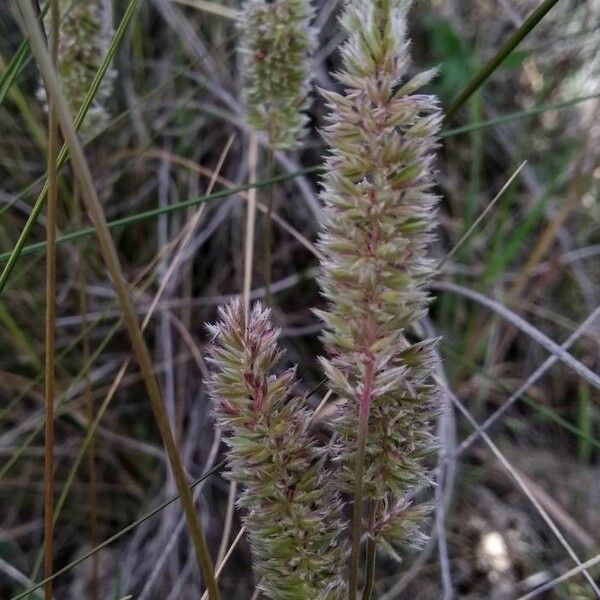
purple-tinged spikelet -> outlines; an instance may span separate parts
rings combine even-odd
[[[58,56],[58,73],[64,92],[74,117],[78,112],[99,68],[107,53],[113,33],[112,0],[59,0],[59,12],[60,18]],[[107,103],[111,95],[116,72],[110,68],[105,75],[92,104],[89,109],[82,127],[83,131],[92,131],[103,125],[108,117]],[[50,31],[50,11],[48,11],[45,21],[46,30]],[[38,94],[42,100],[46,101],[45,90],[41,87]]]
[[[248,121],[256,129],[267,133],[274,148],[289,149],[296,145],[308,120],[305,112],[310,103],[311,58],[315,45],[315,34],[310,25],[313,13],[309,0],[246,0],[241,20],[241,46],[244,70],[244,95]]]
[[[344,94],[325,92],[331,113],[323,136],[330,145],[322,196],[325,203],[325,225],[318,245],[324,257],[320,286],[329,303],[327,311],[319,312],[327,327],[323,339],[328,357],[321,360],[333,390],[345,401],[333,425],[339,436],[337,448],[343,490],[353,490],[359,409],[368,410],[368,430],[364,477],[364,498],[374,510],[368,533],[391,552],[394,543],[410,544],[421,540],[417,529],[425,508],[409,504],[409,493],[429,479],[421,460],[436,445],[429,428],[436,411],[436,390],[429,378],[433,368],[432,341],[411,343],[405,331],[427,311],[428,297],[425,286],[434,273],[434,265],[426,252],[435,226],[437,197],[432,193],[432,163],[441,117],[436,98],[417,92],[434,75],[430,71],[403,83],[409,60],[405,21],[411,0],[354,0],[347,3],[342,22],[349,36],[342,49],[343,69],[337,76],[344,86]]]
[[[317,446],[309,431],[309,414],[301,397],[293,393],[295,369],[278,374],[272,372],[281,354],[277,344],[279,333],[270,323],[269,311],[256,304],[247,317],[241,302],[237,301],[219,311],[219,322],[209,328],[213,338],[209,355],[213,370],[209,385],[216,420],[226,436],[230,477],[244,486],[237,505],[246,510],[246,523],[263,593],[273,600],[335,600],[341,597],[342,552],[339,545],[338,502],[327,493],[322,469],[323,453]]]

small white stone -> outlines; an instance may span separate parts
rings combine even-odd
[[[478,565],[486,571],[492,571],[499,574],[507,572],[511,566],[508,549],[505,541],[502,535],[498,532],[489,532],[482,537],[478,546],[477,559]]]

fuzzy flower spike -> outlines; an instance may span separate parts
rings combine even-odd
[[[59,0],[60,25],[59,30],[58,63],[58,74],[73,115],[77,114],[97,72],[107,53],[113,34],[112,0]],[[83,131],[91,132],[101,126],[108,117],[106,105],[111,95],[116,74],[113,69],[109,69],[104,77],[92,104],[89,109],[82,127]],[[50,10],[45,17],[45,29],[50,32]],[[41,88],[39,94],[42,100],[46,101],[45,90]]]
[[[243,55],[245,104],[249,123],[258,130],[266,132],[274,148],[285,149],[293,148],[302,134],[307,121],[305,111],[310,103],[311,58],[315,45],[315,34],[310,25],[313,13],[309,0],[247,0],[241,20],[241,46]]]
[[[393,544],[417,544],[423,539],[418,529],[425,508],[411,505],[408,494],[428,479],[421,459],[436,446],[429,427],[436,412],[436,391],[429,379],[433,368],[432,341],[413,343],[407,339],[406,330],[427,312],[428,295],[424,287],[434,274],[434,264],[427,254],[436,218],[437,197],[431,192],[433,155],[442,116],[435,98],[417,92],[434,74],[428,71],[403,84],[409,61],[405,22],[410,0],[355,0],[348,2],[341,21],[349,36],[342,49],[343,69],[337,76],[346,89],[343,94],[326,92],[330,113],[324,136],[330,147],[322,189],[326,215],[319,246],[324,258],[320,284],[329,308],[319,314],[327,326],[323,338],[328,357],[321,360],[332,388],[344,402],[333,425],[338,434],[337,457],[341,464],[342,489],[362,496],[370,514],[366,527],[370,539],[393,553]],[[361,528],[361,502],[355,503],[354,533]],[[353,552],[359,543],[354,539]]]
[[[291,369],[278,375],[272,372],[281,355],[277,343],[279,332],[270,325],[269,312],[256,305],[250,312],[247,319],[241,302],[237,301],[219,311],[219,323],[209,327],[213,340],[208,357],[214,368],[209,384],[216,420],[226,436],[230,477],[245,486],[237,504],[246,511],[246,524],[259,577],[261,591],[272,600],[338,600],[341,596],[342,553],[338,544],[340,527],[335,518],[339,508],[336,500],[327,494],[322,467],[322,453],[309,432],[309,414],[305,408],[303,398],[293,393],[295,370]]]

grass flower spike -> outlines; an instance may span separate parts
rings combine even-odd
[[[427,312],[428,295],[424,287],[435,271],[427,252],[435,222],[437,197],[431,192],[432,169],[431,165],[441,118],[436,98],[417,92],[434,74],[429,71],[403,83],[409,61],[405,18],[411,2],[407,0],[354,0],[347,3],[342,22],[349,36],[342,49],[343,69],[337,76],[345,88],[344,94],[325,92],[331,112],[324,136],[331,149],[327,159],[323,195],[327,213],[319,247],[325,258],[320,283],[329,310],[319,313],[327,326],[323,338],[328,357],[321,360],[332,387],[345,402],[334,424],[339,436],[337,451],[344,490],[355,493],[355,532],[361,528],[363,493],[369,507],[368,531],[370,538],[392,551],[393,544],[419,541],[418,527],[424,508],[410,505],[408,494],[428,479],[421,460],[436,444],[428,429],[436,407],[436,391],[428,381],[432,369],[431,342],[410,343],[405,330]],[[357,554],[360,535],[353,540],[353,555]]]
[[[337,504],[334,498],[327,496],[322,468],[322,453],[309,433],[309,415],[300,396],[294,394],[295,370],[291,369],[277,375],[272,372],[281,354],[277,347],[278,331],[271,326],[268,311],[257,305],[252,309],[247,320],[241,301],[220,310],[220,322],[210,328],[213,338],[209,361],[214,365],[210,388],[217,422],[227,436],[230,476],[245,487],[237,503],[247,511],[246,523],[263,593],[273,600],[335,600],[341,597],[341,553],[338,540],[340,528],[335,519]]]
[[[242,48],[245,79],[244,86],[245,101],[248,121],[255,128],[267,133],[274,148],[289,149],[295,146],[307,121],[307,117],[304,112],[309,106],[311,67],[310,59],[315,45],[315,35],[310,25],[313,13],[309,0],[247,0],[241,20],[242,26]]]
[[[65,95],[70,105],[73,114],[77,113],[108,50],[113,34],[112,0],[59,0],[60,25],[58,55],[58,72]],[[102,125],[108,117],[106,106],[112,92],[116,72],[111,69],[106,74],[90,109],[82,126],[83,131],[91,131]],[[46,30],[50,27],[49,12],[46,18]],[[45,91],[40,89],[39,95],[45,102]]]

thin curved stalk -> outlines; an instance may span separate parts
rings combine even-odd
[[[430,285],[431,289],[445,291],[457,294],[481,304],[494,312],[527,335],[564,363],[596,389],[600,389],[600,376],[591,370],[562,347],[509,308],[481,293],[463,286],[449,282],[435,282]]]
[[[516,600],[530,600],[544,592],[552,589],[561,583],[600,563],[600,554],[599,554],[578,566],[571,569],[560,576],[553,579],[536,588],[527,594],[521,596]]]
[[[274,197],[274,185],[269,185],[267,195],[267,212],[265,216],[265,226],[266,228],[264,238],[263,274],[265,291],[265,303],[268,307],[272,305],[271,285],[272,281],[272,220]],[[270,144],[267,153],[267,177],[272,178],[274,174],[273,172],[274,164],[274,153],[273,148]]]

